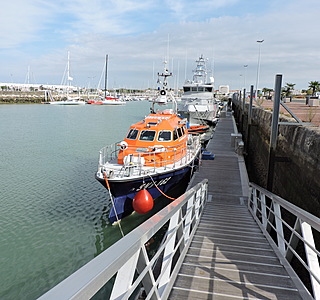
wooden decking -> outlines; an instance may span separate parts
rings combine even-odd
[[[209,194],[213,197],[207,203],[198,228],[173,287],[169,299],[274,299],[302,299],[289,276],[249,212],[243,199],[246,195],[243,189],[245,185],[240,178],[245,178],[237,155],[231,145],[231,135],[234,131],[232,118],[230,115],[220,119],[213,137],[206,149],[214,154],[216,159],[203,161],[201,169],[193,182],[196,183],[204,178],[209,178]]]

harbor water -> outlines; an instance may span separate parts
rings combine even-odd
[[[0,284],[0,300],[19,299],[35,299],[89,261],[108,247],[121,237],[119,227],[108,224],[109,200],[108,193],[94,177],[98,164],[99,150],[106,145],[119,141],[125,136],[130,125],[140,120],[149,113],[150,103],[143,101],[139,102],[129,102],[124,106],[99,106],[87,105],[83,106],[19,105],[0,105],[0,112]],[[135,213],[121,222],[124,232],[128,232],[149,216],[141,216]]]

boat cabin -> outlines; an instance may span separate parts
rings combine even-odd
[[[179,118],[176,114],[172,114],[171,111],[166,110],[161,113],[150,114],[141,121],[131,126],[125,139],[119,144],[120,148],[118,156],[118,163],[125,165],[135,164],[153,167],[164,166],[173,163],[186,155],[187,139],[188,139],[186,125],[186,121]]]

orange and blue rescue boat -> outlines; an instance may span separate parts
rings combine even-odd
[[[152,112],[141,121],[132,125],[123,141],[107,146],[100,150],[99,164],[96,178],[102,185],[110,191],[112,203],[109,218],[111,223],[118,221],[135,211],[139,213],[146,213],[152,209],[154,199],[158,198],[162,194],[166,194],[183,180],[190,180],[199,163],[201,152],[201,144],[199,135],[191,135],[186,126],[186,120],[179,117],[174,109],[167,109],[154,111],[154,103],[163,104],[170,99],[175,103],[170,91],[164,83],[163,89],[159,89],[159,95],[153,103]],[[166,84],[166,77],[172,75],[165,69],[164,73],[158,75],[163,77]]]

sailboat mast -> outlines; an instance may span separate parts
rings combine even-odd
[[[69,63],[70,57],[70,53],[68,50],[67,57],[67,76],[68,86],[72,85],[71,84],[70,79],[70,61]]]
[[[104,99],[106,99],[107,93],[107,77],[108,61],[108,53],[106,56],[105,71],[105,88]]]

